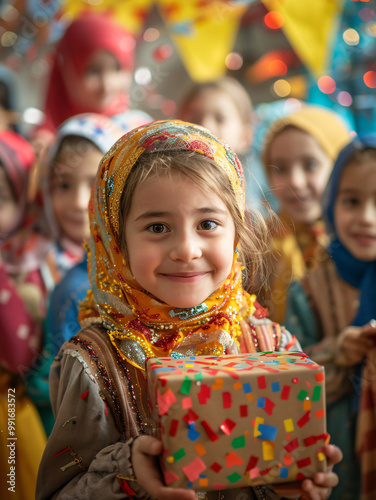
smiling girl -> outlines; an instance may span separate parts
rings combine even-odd
[[[166,487],[155,460],[162,452],[162,443],[148,434],[145,368],[145,358],[239,352],[254,352],[267,346],[271,349],[299,349],[288,332],[262,317],[264,312],[242,286],[242,267],[240,261],[246,254],[252,257],[254,264],[249,277],[251,281],[260,270],[268,235],[266,225],[255,216],[251,225],[246,211],[242,167],[235,154],[206,129],[179,121],[159,121],[132,131],[116,143],[104,157],[99,168],[90,203],[91,236],[88,259],[91,288],[80,310],[81,331],[62,347],[51,369],[50,386],[56,422],[40,466],[37,499],[104,498],[108,500],[124,498],[194,500],[196,493],[191,490]],[[295,497],[303,492],[312,500],[326,498],[337,479],[330,469],[342,457],[338,447],[325,447],[329,470],[292,487]],[[272,489],[263,486],[241,490],[243,499],[278,498]],[[238,499],[239,489],[208,493],[208,498]],[[263,325],[263,335],[250,336],[250,325]]]

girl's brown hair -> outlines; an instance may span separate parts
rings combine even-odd
[[[263,216],[256,210],[240,212],[236,196],[229,179],[213,160],[196,152],[182,150],[169,152],[143,153],[137,161],[129,175],[122,194],[120,205],[119,223],[120,227],[119,234],[120,246],[123,253],[127,259],[127,251],[125,237],[125,228],[127,217],[130,211],[133,195],[138,184],[152,177],[169,175],[174,171],[186,176],[200,188],[203,188],[217,195],[226,205],[234,222],[235,228],[235,244],[238,248],[240,261],[244,264],[244,286],[252,292],[256,292],[267,283],[268,272],[270,260],[270,247],[271,235]]]

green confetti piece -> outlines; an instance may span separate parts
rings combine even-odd
[[[180,390],[181,393],[184,394],[188,395],[189,394],[192,382],[189,378],[189,377],[186,376]]]
[[[238,481],[242,477],[236,472],[228,476],[227,475],[227,479],[231,482],[229,483],[234,483]]]
[[[183,447],[173,454],[173,455],[176,461],[178,461],[182,459],[186,454],[186,453]]]
[[[236,449],[245,447],[245,437],[244,435],[233,439],[232,442],[232,447]]]
[[[307,391],[303,390],[301,390],[298,395],[297,398],[298,399],[302,401],[306,398],[308,394]]]
[[[195,379],[200,381],[203,380],[203,376],[202,373],[198,373],[194,375],[194,377]]]
[[[320,400],[321,392],[321,386],[315,386],[314,389],[312,399],[312,401],[318,401]]]

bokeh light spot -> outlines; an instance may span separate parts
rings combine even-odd
[[[150,28],[146,29],[143,35],[143,37],[144,41],[148,42],[152,42],[157,40],[160,36],[160,33],[158,29],[154,28]]]
[[[241,55],[237,53],[233,52],[227,55],[225,59],[225,63],[226,67],[230,70],[238,70],[242,67],[243,63],[243,59]]]
[[[142,85],[144,86],[149,84],[151,82],[152,78],[151,72],[150,72],[149,68],[145,67],[141,67],[136,70],[134,74],[134,78],[137,84]]]
[[[336,88],[336,84],[332,77],[325,75],[319,78],[317,83],[319,90],[325,94],[330,94],[334,92]]]
[[[375,12],[370,8],[364,8],[359,11],[358,15],[361,20],[365,22],[369,22],[373,20],[375,17]]]
[[[287,71],[287,65],[282,61],[278,59],[274,59],[268,63],[267,67],[270,77],[277,76],[281,76],[286,75]]]
[[[374,71],[369,71],[365,73],[363,77],[363,80],[366,86],[370,88],[376,88],[376,72]]]
[[[282,14],[280,13],[275,11],[271,11],[264,16],[264,22],[267,27],[271,29],[278,29],[282,27],[284,23],[284,18]]]
[[[279,97],[285,97],[289,95],[291,91],[291,86],[287,81],[283,79],[279,79],[274,83],[273,88],[274,93]]]
[[[7,31],[2,35],[1,40],[1,45],[4,47],[11,47],[15,44],[17,40],[17,34],[11,31]]]
[[[346,91],[342,91],[338,93],[337,99],[338,103],[343,106],[347,107],[351,106],[353,100],[351,95]]]
[[[162,104],[161,109],[162,113],[166,116],[173,115],[176,111],[176,103],[172,100],[168,100],[167,98]]]
[[[354,46],[354,45],[358,45],[359,43],[360,38],[358,32],[354,29],[350,28],[350,29],[345,30],[343,34],[343,39],[347,45]]]

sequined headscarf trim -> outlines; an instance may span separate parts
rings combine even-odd
[[[228,177],[235,193],[239,212],[243,215],[245,208],[244,180],[242,167],[237,157],[228,147],[204,128],[175,120],[171,121],[157,121],[134,130],[122,137],[103,158],[93,187],[89,208],[91,235],[88,256],[88,267],[91,289],[81,307],[79,317],[82,327],[102,323],[121,357],[142,368],[146,357],[159,357],[182,354],[190,343],[195,342],[195,354],[206,353],[221,353],[232,344],[240,334],[240,313],[249,314],[253,311],[253,299],[242,289],[241,268],[235,252],[233,267],[227,280],[205,302],[189,309],[176,309],[161,302],[140,287],[130,272],[120,250],[119,229],[119,212],[122,193],[129,174],[142,152],[193,151],[211,158]]]

